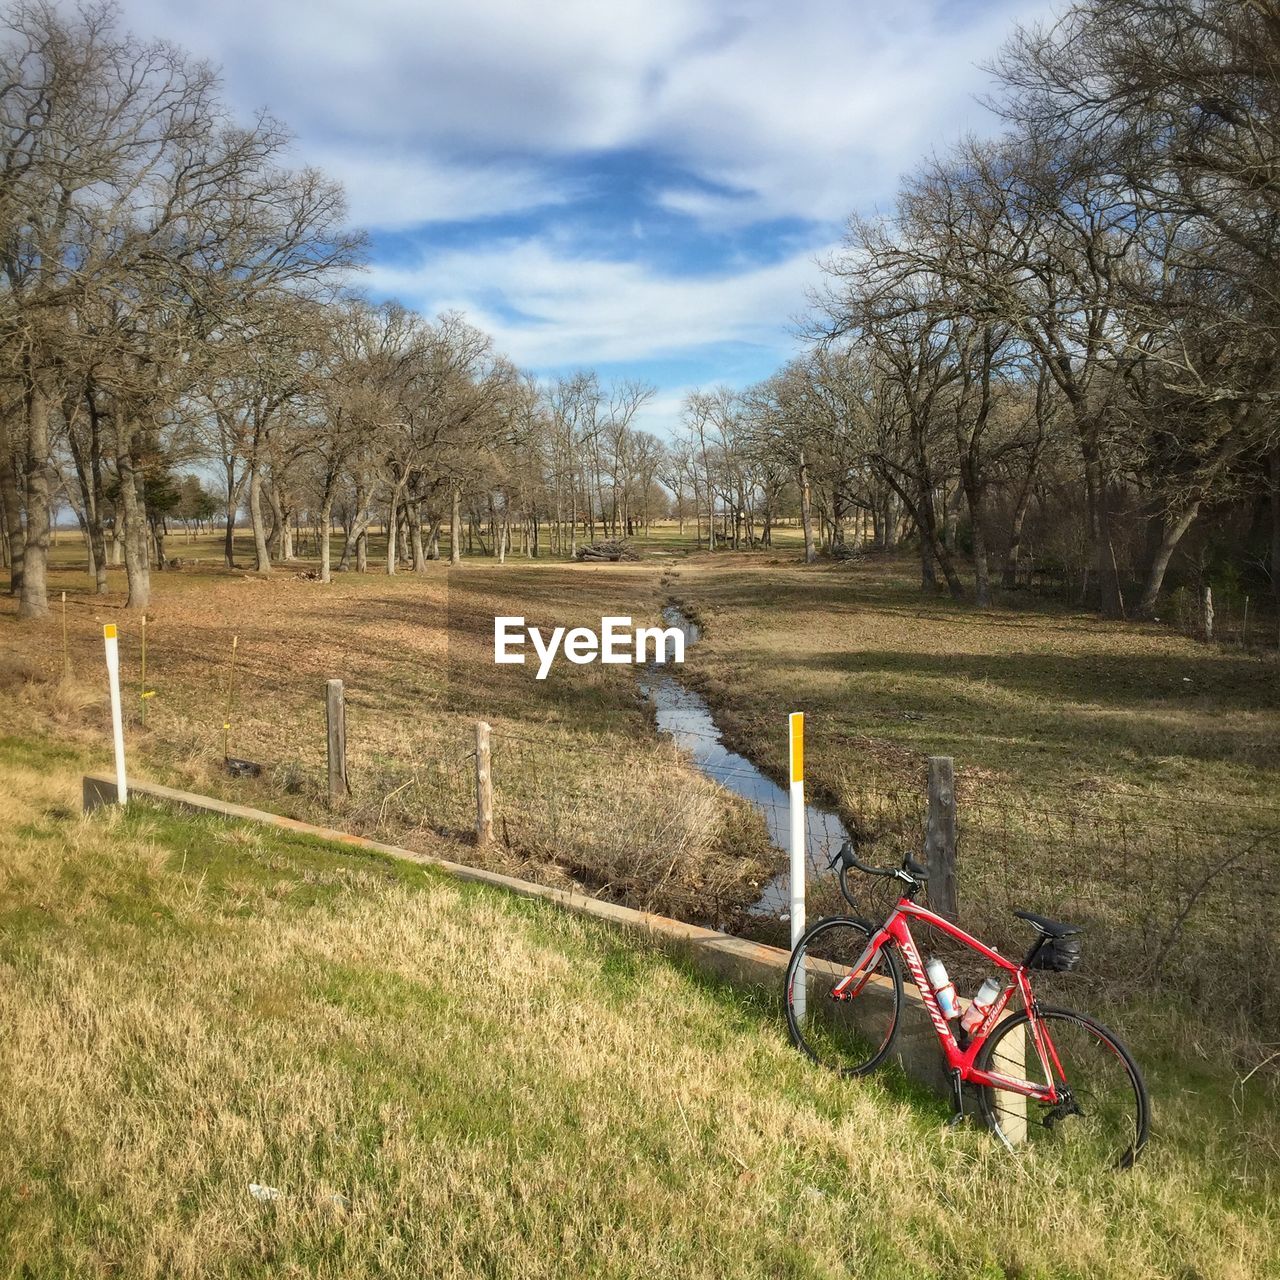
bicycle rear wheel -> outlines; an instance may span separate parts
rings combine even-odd
[[[1038,1102],[1013,1091],[984,1086],[979,1089],[982,1115],[993,1132],[1012,1146],[1024,1145],[1092,1165],[1126,1168],[1132,1165],[1149,1135],[1149,1104],[1144,1081],[1130,1053],[1114,1034],[1093,1019],[1066,1009],[1041,1006],[1037,1015],[1052,1045],[1047,1073],[1034,1045],[1025,1010],[1000,1023],[984,1045],[976,1064],[981,1069],[1047,1086],[1051,1073],[1063,1099],[1057,1105]]]
[[[899,963],[891,946],[882,947],[859,979],[837,994],[835,987],[850,974],[876,929],[858,919],[839,917],[818,921],[801,939],[791,954],[784,987],[789,1030],[794,1044],[815,1061],[844,1075],[866,1074],[880,1064],[892,1048],[901,1008],[903,984]]]

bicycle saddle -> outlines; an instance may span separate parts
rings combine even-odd
[[[1083,931],[1081,927],[1068,923],[1058,922],[1028,911],[1014,910],[1013,915],[1029,923],[1038,932],[1047,937],[1055,938],[1072,936],[1079,934]]]

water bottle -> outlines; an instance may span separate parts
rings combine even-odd
[[[959,1014],[958,1001],[955,985],[950,981],[944,965],[938,958],[931,958],[926,965],[926,973],[944,1018],[948,1020],[954,1019]]]
[[[975,995],[961,1018],[961,1026],[965,1032],[972,1034],[981,1026],[992,1006],[1002,990],[1001,984],[994,978],[988,977]]]

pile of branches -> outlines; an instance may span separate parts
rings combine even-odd
[[[595,542],[579,548],[576,553],[576,559],[580,561],[618,561],[622,560],[635,561],[641,559],[640,554],[625,542],[620,540],[607,540]]]
[[[838,542],[831,547],[829,555],[833,559],[843,561],[862,559],[863,554],[863,547],[851,543]]]

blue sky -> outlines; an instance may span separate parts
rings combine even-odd
[[[294,129],[297,162],[317,164],[346,184],[352,219],[372,233],[373,261],[363,287],[424,310],[461,309],[518,363],[545,376],[589,365],[606,377],[642,377],[659,387],[642,425],[665,432],[689,388],[720,383],[740,386],[766,376],[796,350],[791,327],[851,211],[869,212],[890,202],[899,173],[967,131],[988,132],[995,126],[973,97],[988,86],[978,64],[994,55],[1014,20],[1033,20],[1049,11],[1035,0],[873,3],[868,0],[558,0],[536,4],[507,0],[223,0],[200,6],[168,0],[123,0],[124,21],[139,34],[171,38],[221,67],[229,100],[239,112],[265,107]]]

